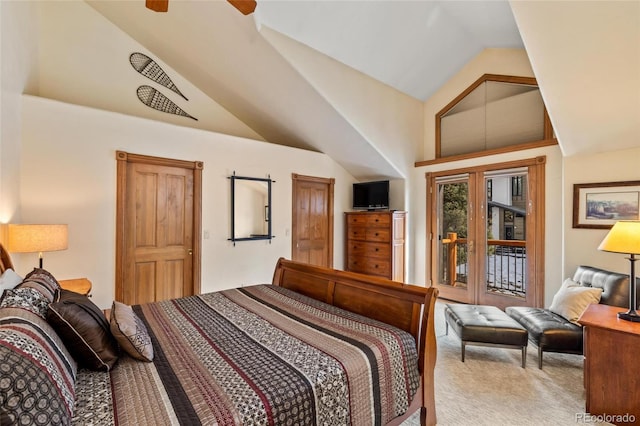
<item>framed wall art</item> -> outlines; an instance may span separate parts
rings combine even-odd
[[[620,182],[574,184],[573,199],[573,228],[609,229],[617,220],[640,220],[640,181],[626,181]]]

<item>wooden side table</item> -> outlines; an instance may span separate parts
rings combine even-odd
[[[596,416],[605,416],[604,421],[618,425],[637,424],[640,420],[640,364],[637,359],[640,348],[640,324],[616,318],[618,313],[628,309],[600,304],[591,304],[577,321],[584,326],[584,379],[586,391],[586,412]]]
[[[90,297],[90,293],[92,288],[92,284],[90,280],[86,278],[78,278],[76,279],[59,280],[59,283],[62,288],[68,290]]]

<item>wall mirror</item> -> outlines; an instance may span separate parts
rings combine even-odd
[[[505,149],[515,149],[519,146],[530,148],[531,143],[553,139],[553,130],[539,89],[535,78],[485,74],[451,102],[436,115],[436,157],[438,158]]]
[[[271,208],[271,185],[274,181],[269,178],[260,178],[241,176],[236,176],[235,173],[229,177],[231,184],[231,238],[228,239],[234,242],[238,241],[259,240],[270,240],[274,237],[272,233]]]

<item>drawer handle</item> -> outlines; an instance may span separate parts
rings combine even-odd
[[[376,265],[373,266],[377,269],[378,267],[377,263]]]
[[[379,218],[378,220],[376,217],[375,222],[379,222]]]
[[[375,236],[379,236],[379,232],[378,234],[376,231]]]
[[[379,248],[375,248],[375,251],[378,252],[379,250]]]

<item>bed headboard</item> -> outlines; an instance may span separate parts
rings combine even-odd
[[[335,306],[393,325],[410,333],[415,337],[417,342],[423,341],[424,334],[428,331],[424,320],[432,318],[437,289],[409,285],[378,277],[326,268],[295,262],[280,258],[276,266],[272,284],[284,287]]]
[[[7,269],[15,269],[12,262],[11,258],[8,252],[2,244],[0,242],[0,274],[4,272]]]

